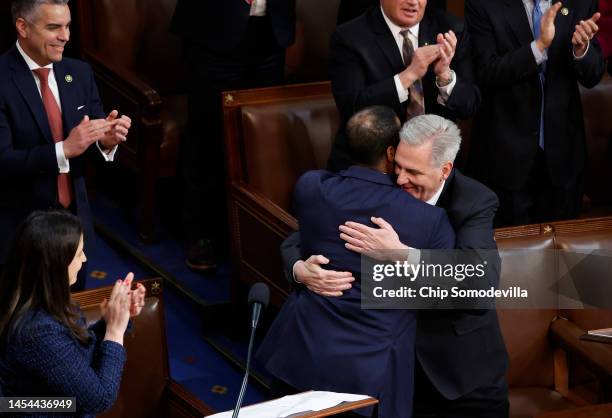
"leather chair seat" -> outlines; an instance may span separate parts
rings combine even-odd
[[[532,418],[544,412],[557,411],[576,408],[576,405],[566,399],[559,393],[550,389],[538,387],[525,387],[523,388],[513,388],[509,390],[510,412],[510,417],[515,418]]]

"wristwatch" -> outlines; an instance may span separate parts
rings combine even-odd
[[[436,84],[438,88],[444,87],[450,84],[455,78],[455,73],[451,68],[450,70],[450,75],[449,79],[446,80],[442,80],[440,77],[436,76]]]

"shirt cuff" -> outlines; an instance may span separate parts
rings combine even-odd
[[[61,174],[70,173],[70,168],[69,161],[66,157],[63,148],[63,141],[58,141],[60,142],[55,143],[55,148],[56,156],[59,172]]]
[[[118,147],[118,145],[115,145],[111,150],[107,152],[103,150],[100,146],[100,145],[99,141],[96,141],[96,145],[106,162],[112,162],[114,161],[114,157]]]
[[[580,56],[579,57],[575,55],[575,50],[573,47],[572,50],[573,58],[576,60],[580,60],[584,58],[588,52],[590,47],[590,41],[588,41],[587,46],[584,53]]]
[[[452,71],[451,74],[451,82],[444,86],[439,86],[436,81],[436,86],[438,87],[439,93],[437,100],[439,104],[444,106],[448,100],[456,84],[457,80],[456,72]]]
[[[412,265],[417,265],[420,263],[421,255],[421,251],[418,249],[410,247],[408,247],[409,249],[407,260],[407,264],[408,263]]]
[[[536,41],[532,41],[531,44],[532,53],[533,53],[537,65],[540,65],[548,59],[547,53],[547,49],[543,52],[540,51],[536,45]]]
[[[303,262],[303,260],[299,260],[295,262],[292,269],[293,280],[296,284],[297,283],[301,284],[301,282],[296,279],[295,270],[295,269],[298,264]]]
[[[398,75],[395,75],[394,80],[399,100],[400,103],[403,103],[408,100],[409,96],[408,89],[404,88],[404,87],[401,82],[399,77],[399,73]]]

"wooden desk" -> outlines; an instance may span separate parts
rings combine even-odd
[[[375,398],[368,398],[360,401],[350,402],[346,402],[331,408],[315,412],[313,411],[294,414],[286,418],[320,418],[339,415],[355,410],[367,407],[375,406],[379,401]],[[271,401],[267,401],[260,404],[264,404]],[[247,407],[252,405],[248,405]]]
[[[343,413],[363,408],[372,406],[378,404],[378,400],[374,398],[370,398],[359,401],[353,402],[347,402],[342,404],[335,407],[316,412],[308,412],[291,416],[287,418],[320,418],[337,415]]]
[[[562,411],[556,412],[551,412],[539,415],[535,418],[608,418],[612,417],[612,402],[607,404],[603,404]]]

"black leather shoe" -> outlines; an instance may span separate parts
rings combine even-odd
[[[188,267],[194,270],[202,272],[214,270],[216,267],[216,260],[213,246],[210,240],[204,239],[198,241],[188,249],[186,263]]]

